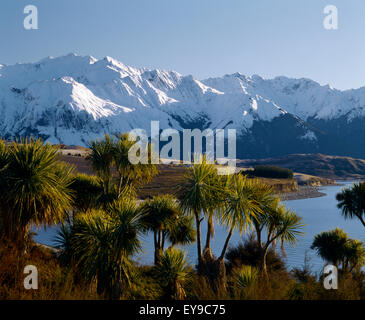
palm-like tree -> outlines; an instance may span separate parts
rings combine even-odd
[[[350,272],[355,268],[360,268],[365,265],[365,249],[363,244],[360,240],[350,239],[349,239],[346,245],[344,255],[343,267],[344,271],[348,271]]]
[[[84,213],[90,210],[98,208],[100,205],[100,199],[103,194],[103,187],[102,183],[98,177],[90,175],[84,174],[76,174],[73,181],[70,186],[70,188],[73,192],[74,197],[73,206],[74,212],[80,212]]]
[[[270,217],[270,213],[275,212],[280,205],[280,199],[273,195],[273,188],[266,184],[262,183],[258,180],[254,180],[254,184],[256,187],[255,194],[254,192],[253,196],[260,209],[260,213],[253,217],[252,221],[257,239],[258,244],[260,248],[263,248],[262,237],[262,233],[267,224],[268,218]]]
[[[336,229],[329,231],[321,233],[315,236],[312,244],[310,249],[316,250],[317,254],[325,260],[330,263],[338,266],[343,257],[343,249],[345,245],[348,240],[348,236],[342,229],[336,228]]]
[[[104,139],[93,141],[91,141],[90,146],[91,152],[89,158],[93,169],[102,181],[104,190],[104,202],[107,203],[115,199],[119,199],[128,192],[128,195],[133,195],[136,187],[141,185],[151,180],[158,172],[157,167],[149,161],[147,164],[132,164],[129,160],[129,151],[135,142],[129,140],[129,134],[121,134],[116,138],[106,134]],[[149,152],[149,160],[151,157],[151,153]],[[148,145],[150,151],[152,146]]]
[[[207,221],[207,230],[205,246],[203,252],[204,259],[211,261],[213,260],[213,257],[211,249],[211,240],[214,236],[215,229],[214,226],[214,219],[219,220],[224,213],[226,209],[227,200],[230,193],[231,186],[232,180],[231,176],[227,175],[220,175],[214,174],[211,179],[212,188],[211,189],[211,199],[208,210],[205,214]]]
[[[175,248],[170,248],[165,251],[161,258],[161,261],[155,266],[154,271],[161,285],[164,290],[164,298],[171,299],[181,300],[186,297],[186,293],[184,289],[184,284],[189,280],[191,273],[191,269],[187,264],[186,259],[186,255],[183,251],[174,249]]]
[[[287,209],[276,200],[274,200],[270,206],[266,208],[266,211],[263,211],[263,215],[257,220],[261,225],[263,224],[267,234],[266,242],[260,242],[259,245],[261,249],[261,264],[260,268],[265,277],[268,277],[267,271],[266,260],[269,247],[279,241],[281,242],[282,250],[285,242],[294,245],[298,241],[297,237],[303,234],[301,230],[304,226],[302,222],[302,218],[298,216],[295,212]],[[261,226],[259,225],[261,230]]]
[[[170,243],[170,248],[175,246],[180,245],[184,246],[193,243],[196,239],[196,231],[194,227],[193,218],[184,214],[178,216],[178,218],[169,225],[168,230],[167,237]]]
[[[55,148],[48,144],[44,145],[42,141],[31,138],[29,139],[23,139],[19,142],[14,142],[6,153],[2,142],[0,145],[0,165],[3,165],[0,175],[1,185],[0,195],[1,211],[1,218],[4,231],[7,236],[17,236],[22,239],[26,234],[30,224],[38,226],[56,224],[63,221],[66,212],[71,208],[72,196],[69,187],[73,178],[73,168],[58,160],[58,149]]]
[[[142,163],[138,164],[131,164],[129,160],[128,155],[130,148],[134,145],[135,141],[130,141],[130,137],[128,133],[126,134],[122,134],[118,136],[118,139],[115,145],[114,160],[115,168],[116,166],[118,185],[118,197],[120,197],[122,193],[124,188],[129,187],[134,187],[145,183],[150,181],[158,172],[156,165],[151,163],[151,145],[147,145],[148,151],[148,156],[149,160],[147,164]]]
[[[207,213],[211,213],[212,208],[212,204],[216,202],[214,195],[217,189],[216,181],[217,170],[214,164],[209,164],[204,156],[200,160],[192,164],[187,170],[185,177],[185,181],[179,190],[180,204],[182,209],[192,214],[195,219],[197,238],[197,247],[198,265],[201,266],[203,261],[202,257],[201,236],[201,231],[200,227],[202,219],[202,213],[207,216]]]
[[[365,182],[361,183],[355,183],[352,187],[343,189],[343,190],[335,196],[338,202],[338,208],[342,210],[342,214],[345,219],[351,219],[355,218],[355,217],[359,219],[363,226],[365,226]]]
[[[176,200],[170,195],[160,195],[146,201],[142,206],[142,210],[144,213],[144,221],[149,230],[153,231],[154,235],[155,259],[155,264],[159,263],[164,249],[166,240],[170,240],[172,246],[179,244],[187,244],[193,242],[195,239],[195,233],[192,227],[192,220],[181,211]]]
[[[99,140],[91,141],[90,146],[91,154],[87,157],[91,162],[92,168],[102,180],[104,192],[105,195],[110,193],[111,182],[112,172],[112,165],[114,160],[115,146],[115,142],[113,137],[107,134],[106,134],[104,138]]]
[[[318,255],[328,262],[342,269],[344,271],[352,271],[356,267],[360,267],[364,265],[365,261],[365,250],[362,242],[358,240],[350,239],[346,233],[342,229],[336,228],[336,229],[321,233],[316,235],[312,244],[311,249],[316,250]]]
[[[239,174],[232,177],[230,183],[230,192],[226,204],[226,208],[222,216],[222,223],[229,227],[229,232],[223,247],[219,260],[223,261],[232,235],[235,229],[241,233],[252,224],[252,220],[262,213],[258,199],[258,194],[261,190],[260,185],[257,180],[248,179]]]
[[[108,298],[119,298],[123,284],[128,286],[132,267],[130,261],[130,257],[141,250],[141,244],[139,235],[144,227],[143,222],[143,217],[139,208],[136,204],[134,200],[120,200],[112,203],[106,212],[99,210],[77,216],[71,228],[71,240],[65,239],[63,241],[66,245],[71,241],[71,255],[82,275],[88,280],[97,279],[97,290],[99,294],[103,294]],[[59,238],[63,238],[65,233],[60,233]],[[64,249],[70,248],[69,244]]]

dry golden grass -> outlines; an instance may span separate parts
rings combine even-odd
[[[158,166],[159,174],[153,178],[151,182],[143,186],[138,192],[139,198],[144,199],[162,194],[171,194],[176,196],[177,189],[180,186],[184,179],[184,175],[186,170],[186,166],[175,164]],[[280,179],[258,178],[260,181],[273,187],[274,192],[280,194],[280,193],[293,192],[298,190],[298,186],[295,179]],[[59,156],[61,160],[74,166],[79,173],[92,174],[90,163],[84,156],[79,156],[63,154]]]
[[[186,170],[185,166],[171,165],[159,165],[159,174],[153,178],[151,182],[142,187],[139,191],[139,197],[142,199],[155,196],[157,195],[166,194],[176,195],[179,186],[183,183]]]
[[[13,245],[7,245],[1,242],[0,249],[0,300],[71,300],[75,299],[79,300],[94,299],[98,299],[95,289],[92,284],[88,285],[76,283],[73,271],[68,268],[61,267],[53,252],[38,246],[30,245],[25,254],[23,249],[18,249]],[[37,290],[26,290],[23,283],[25,276],[24,267],[28,265],[33,265],[37,267],[39,284]]]
[[[0,248],[0,300],[28,300],[32,299],[43,300],[87,300],[102,299],[96,292],[95,283],[86,283],[77,279],[77,272],[69,267],[60,265],[54,254],[50,250],[32,245],[25,255],[23,250],[19,250],[14,246],[1,243]],[[237,300],[356,300],[365,298],[364,273],[357,273],[345,276],[340,276],[338,290],[325,290],[321,281],[311,277],[306,280],[299,280],[285,270],[270,272],[268,281],[261,278],[251,286],[243,289],[237,288],[228,276],[227,288],[220,287],[213,289],[205,277],[194,272],[186,286],[187,300],[228,300],[232,299]],[[136,266],[131,287],[123,291],[121,299],[136,300],[152,300],[160,299],[162,295],[161,287],[154,276],[152,266]],[[39,290],[26,290],[23,285],[24,275],[23,271],[25,266],[31,264],[38,268],[39,282]]]

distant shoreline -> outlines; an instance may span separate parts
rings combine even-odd
[[[282,201],[286,201],[297,200],[315,198],[322,197],[326,195],[327,194],[319,191],[320,187],[316,186],[299,186],[297,191],[279,194],[276,196],[279,196]]]

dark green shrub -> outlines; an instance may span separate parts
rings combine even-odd
[[[248,265],[254,267],[260,267],[260,256],[261,258],[260,248],[255,238],[250,236],[248,239],[234,247],[230,247],[225,257],[228,262],[227,265],[227,272],[230,273],[232,269],[237,268],[243,265]],[[267,259],[267,267],[269,271],[285,271],[285,263],[272,247],[268,250]]]
[[[259,165],[254,168],[253,175],[257,177],[273,178],[292,179],[293,177],[293,171],[289,169],[273,166],[269,166]]]

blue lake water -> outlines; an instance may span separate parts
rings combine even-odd
[[[286,246],[286,250],[287,256],[285,260],[289,269],[303,266],[306,253],[313,271],[318,272],[323,268],[324,261],[318,257],[314,251],[310,249],[311,244],[315,235],[323,231],[327,231],[338,227],[343,229],[352,238],[358,239],[365,242],[365,229],[358,220],[345,220],[341,215],[340,210],[336,207],[337,203],[335,196],[343,188],[352,184],[352,182],[342,182],[341,186],[331,186],[323,187],[319,190],[327,195],[326,196],[315,198],[299,200],[286,201],[285,206],[297,212],[303,219],[305,226],[303,230],[305,234],[299,238],[299,241],[295,247]],[[134,258],[142,264],[153,264],[153,236],[150,234],[143,236],[143,253]],[[216,225],[215,230],[215,235],[212,241],[212,250],[215,255],[219,255],[227,235],[227,231],[225,227]],[[54,245],[54,240],[57,230],[57,226],[46,230],[39,230],[38,235],[33,238],[40,243],[50,245]],[[196,263],[197,258],[196,251],[196,243],[183,248],[187,253],[189,261],[193,264]],[[234,232],[229,245],[233,246],[240,242],[247,235]],[[205,221],[202,222],[202,244],[205,244],[206,225]]]

